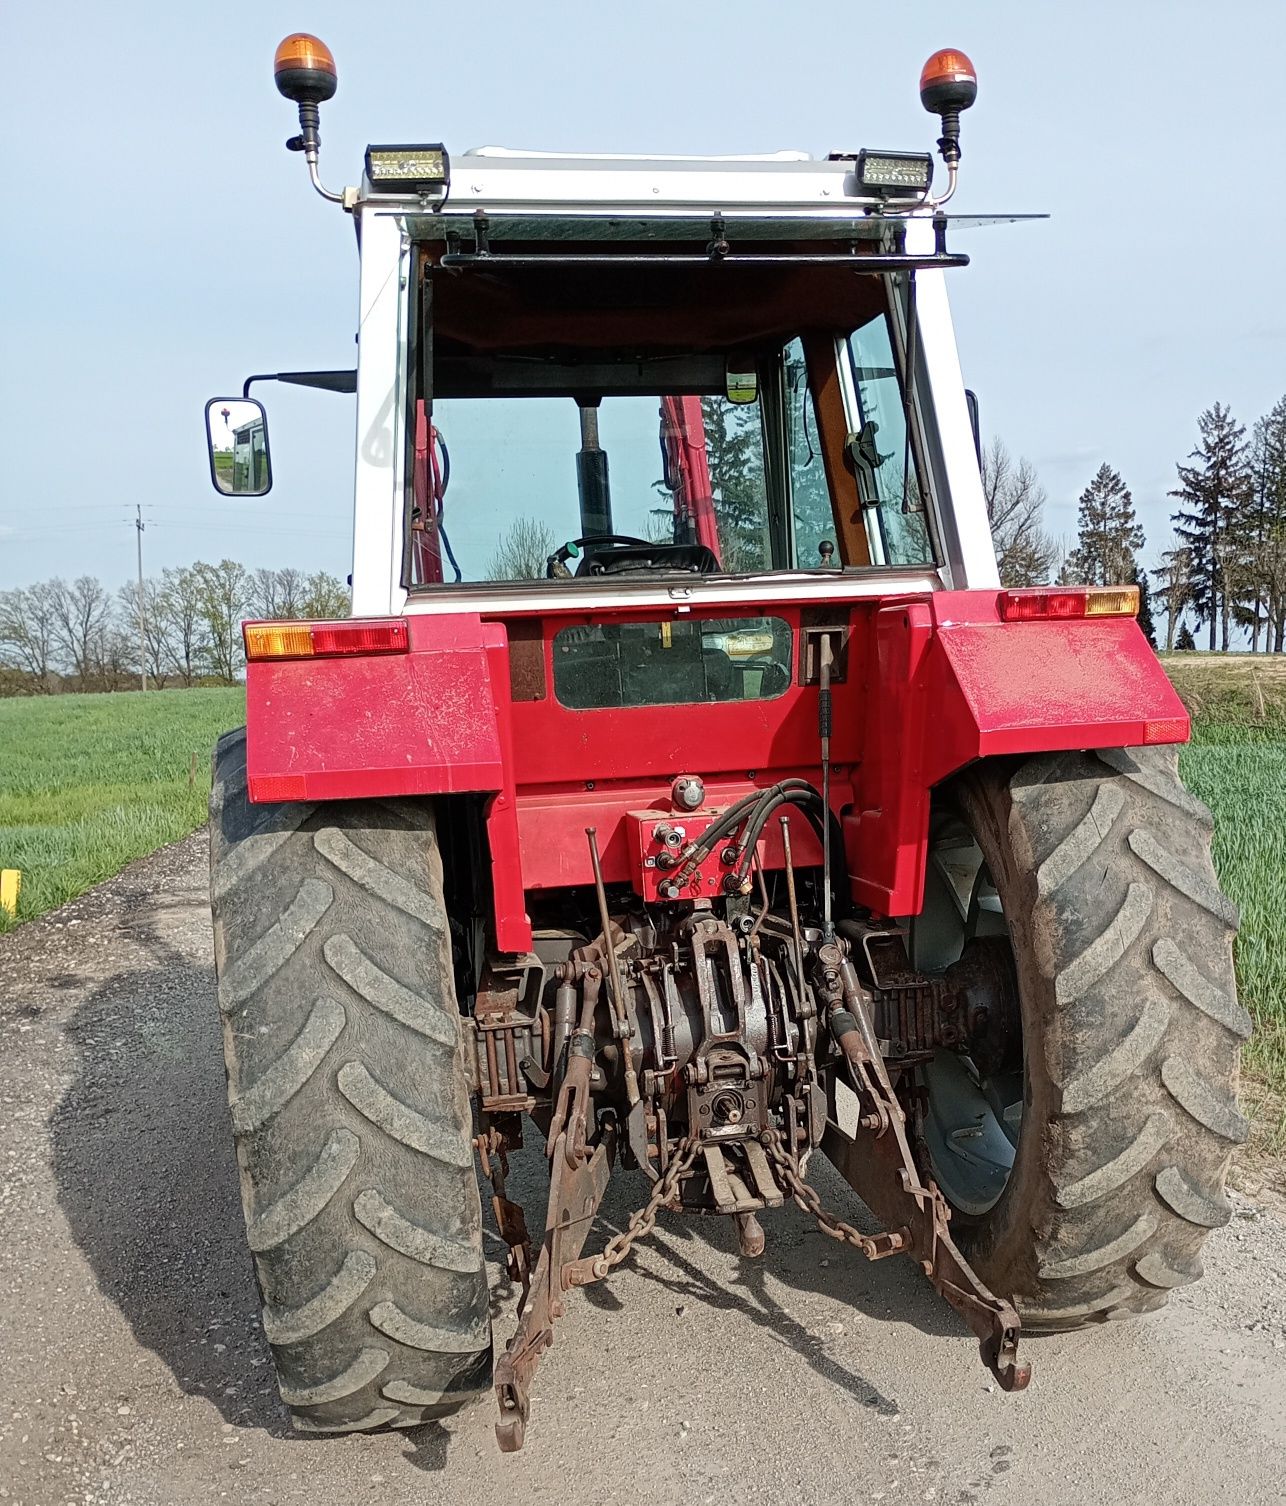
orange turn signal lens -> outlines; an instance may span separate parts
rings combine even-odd
[[[406,619],[351,619],[339,621],[307,622],[248,622],[242,625],[247,661],[255,661],[400,653],[409,651],[409,625]]]
[[[1139,586],[1132,585],[1119,587],[1054,587],[1001,591],[998,597],[999,616],[1004,621],[1062,620],[1103,616],[1137,616],[1140,598]]]
[[[1108,587],[1088,588],[1085,616],[1113,615],[1137,616],[1140,604],[1140,588],[1136,585],[1121,587]]]
[[[332,97],[337,89],[337,71],[335,61],[328,47],[315,36],[303,32],[288,35],[279,45],[274,56],[274,74],[278,89],[285,96],[297,102],[319,103]]]

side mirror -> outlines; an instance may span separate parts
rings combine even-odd
[[[207,403],[205,411],[208,447],[212,481],[216,490],[224,495],[239,497],[256,497],[264,495],[271,489],[272,479],[266,413],[259,401],[243,398],[214,398]]]

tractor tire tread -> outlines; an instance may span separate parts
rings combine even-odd
[[[1251,1024],[1236,998],[1232,954],[1237,909],[1220,891],[1211,860],[1209,812],[1181,786],[1173,748],[1133,748],[1049,755],[979,765],[959,778],[952,796],[978,835],[1009,916],[1023,999],[1028,1074],[1023,1131],[1010,1181],[991,1213],[959,1223],[959,1241],[985,1282],[1015,1301],[1026,1328],[1054,1330],[1131,1315],[1163,1305],[1170,1290],[1199,1278],[1202,1239],[1231,1215],[1223,1187],[1231,1153],[1248,1129],[1236,1102],[1239,1050]]]
[[[219,1005],[223,1026],[229,1102],[248,1235],[280,1392],[301,1432],[328,1433],[414,1426],[459,1404],[489,1384],[491,1363],[489,1304],[461,1022],[456,1002],[441,869],[431,808],[422,803],[355,801],[309,806],[248,804],[243,731],[222,738],[216,750],[211,809],[211,883]]]

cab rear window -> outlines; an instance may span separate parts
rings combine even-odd
[[[772,616],[736,619],[626,622],[564,628],[553,640],[554,695],[560,704],[575,710],[709,703],[768,701],[782,695],[791,684],[792,634],[789,623]]]

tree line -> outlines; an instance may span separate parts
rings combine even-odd
[[[51,694],[66,691],[112,691],[139,688],[145,673],[148,685],[159,688],[235,683],[243,667],[241,624],[244,619],[330,618],[349,615],[349,588],[328,572],[307,573],[293,568],[251,570],[226,558],[216,564],[201,561],[169,569],[140,585],[134,580],[114,592],[93,575],[83,575],[69,581],[60,577],[0,593],[0,695]]]
[[[1177,485],[1171,490],[1174,539],[1151,572],[1140,565],[1146,541],[1130,492],[1119,472],[1104,462],[1079,497],[1076,541],[1068,546],[1047,533],[1042,522],[1047,495],[1029,461],[1012,457],[1002,441],[994,438],[981,460],[984,491],[1002,582],[1009,586],[1049,584],[1139,584],[1141,600],[1140,623],[1154,645],[1151,599],[1154,594],[1165,616],[1165,649],[1193,649],[1196,645],[1189,617],[1206,632],[1208,649],[1228,651],[1234,630],[1248,634],[1251,652],[1282,652],[1286,644],[1286,400],[1285,396],[1248,431],[1218,402],[1198,416],[1198,444],[1177,469]]]

